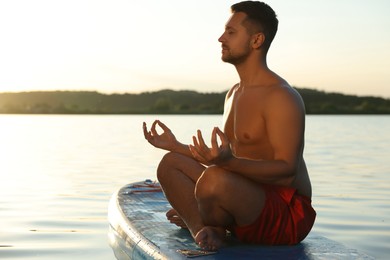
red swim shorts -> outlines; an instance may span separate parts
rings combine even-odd
[[[263,185],[266,196],[265,205],[258,219],[252,224],[245,226],[234,226],[232,232],[240,241],[254,244],[273,245],[293,245],[298,243],[306,237],[310,231],[314,223],[316,217],[316,213],[311,204],[311,199],[305,196],[297,194],[296,189],[288,187],[269,185]]]

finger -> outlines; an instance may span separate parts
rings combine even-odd
[[[224,132],[223,132],[217,127],[216,126],[216,131],[219,137],[220,137],[221,143],[221,147],[224,147],[229,145],[229,141],[227,137]]]
[[[204,156],[206,152],[205,148],[203,147],[205,146],[201,146],[200,141],[196,138],[198,137],[194,136],[192,137],[193,141],[193,148],[199,156],[200,157],[205,158]]]
[[[212,132],[211,139],[211,145],[212,149],[218,148],[217,135],[217,129],[215,126]]]
[[[191,153],[194,158],[200,162],[205,163],[203,162],[207,162],[207,161],[204,157],[196,147],[192,145],[189,145],[189,148]]]
[[[152,137],[150,131],[147,130],[147,127],[145,121],[143,124],[143,130],[145,139],[150,142]]]
[[[156,130],[156,125],[158,122],[158,120],[155,120],[152,125],[151,128],[151,132],[154,136],[158,135],[157,131]]]
[[[195,146],[191,145],[188,145],[189,149],[191,153],[194,158],[199,160],[201,157],[198,151]]]
[[[204,141],[203,136],[202,138],[202,134],[200,130],[197,130],[197,133],[199,144],[202,148],[208,148]]]
[[[143,122],[143,132],[146,139],[148,135],[147,127],[145,122]]]
[[[170,130],[165,124],[158,120],[157,121],[158,124],[164,132],[166,131],[170,131]]]
[[[190,151],[194,158],[195,157],[196,159],[197,155],[197,152],[196,154],[195,147],[192,145],[188,145],[188,147]]]
[[[199,146],[200,146],[196,137],[194,136],[192,137],[193,143],[195,148],[199,148]]]

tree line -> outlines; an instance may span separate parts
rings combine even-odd
[[[8,93],[0,93],[0,113],[5,114],[221,114],[223,111],[223,107],[226,91],[215,93],[202,93],[194,91],[184,90],[176,91],[167,89],[153,92],[145,92],[138,94],[107,94],[91,91],[43,91]],[[390,114],[390,99],[386,99],[378,97],[362,97],[337,93],[328,93],[312,89],[302,88],[296,88],[303,98],[306,108],[307,114]]]

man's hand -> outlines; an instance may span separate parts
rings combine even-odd
[[[152,126],[149,132],[147,128],[145,121],[143,124],[143,130],[145,138],[149,143],[158,148],[164,149],[170,151],[174,150],[175,146],[177,146],[178,142],[176,138],[169,128],[164,124],[158,120],[155,120],[152,125]],[[157,130],[156,129],[156,125],[157,125],[163,130],[163,134],[158,134]]]
[[[202,162],[206,162],[209,164],[214,164],[218,165],[222,164],[227,161],[233,156],[230,147],[229,141],[224,133],[216,126],[213,130],[211,137],[211,149],[205,143],[200,130],[197,131],[197,137],[193,136],[193,145],[189,145],[189,148],[193,156],[198,160]],[[217,139],[217,135],[221,141],[221,145],[219,146]]]

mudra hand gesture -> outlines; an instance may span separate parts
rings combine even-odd
[[[192,154],[197,160],[211,164],[222,164],[228,160],[233,157],[229,141],[227,137],[218,127],[214,127],[211,137],[211,147],[209,148],[205,143],[200,130],[197,131],[197,136],[193,136],[193,145],[189,145],[189,148]],[[221,142],[221,145],[218,144],[217,138],[218,136]]]
[[[164,149],[167,150],[172,151],[178,143],[177,139],[169,128],[159,120],[155,120],[152,125],[150,131],[148,131],[145,121],[143,124],[143,130],[145,138],[149,143],[158,148]],[[163,134],[158,134],[157,130],[156,129],[156,125],[157,125],[163,130]]]

